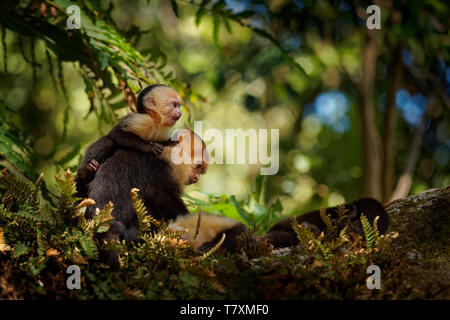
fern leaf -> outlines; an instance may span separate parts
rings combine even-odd
[[[94,222],[93,230],[98,233],[106,232],[110,228],[111,224],[115,217],[111,214],[114,208],[113,202],[109,202],[104,208],[97,213],[95,215],[93,220]]]
[[[316,240],[314,233],[308,228],[300,224],[294,219],[293,218],[292,227],[296,233],[299,240],[302,245],[306,248],[311,248],[311,244],[315,242]]]
[[[72,220],[78,217],[78,211],[75,207],[75,202],[80,199],[75,197],[76,191],[76,185],[74,176],[68,168],[64,173],[64,174],[60,173],[56,176],[56,180],[57,188],[60,194],[59,199],[58,210],[62,215],[65,219]]]
[[[347,217],[347,212],[350,210],[346,208],[344,204],[341,204],[337,206],[336,211],[338,215],[338,224],[344,219]]]
[[[155,219],[148,213],[147,209],[142,201],[138,195],[139,189],[133,188],[131,191],[131,199],[134,207],[137,214],[138,219],[140,228],[140,234],[141,236],[147,232],[151,230],[151,226],[154,225],[159,228],[161,227],[161,223]]]
[[[363,227],[366,242],[368,247],[370,248],[374,246],[375,242],[373,231],[373,230],[368,220],[364,214],[361,214],[360,220]]]
[[[39,256],[44,256],[45,252],[45,248],[47,245],[47,243],[43,235],[39,229],[38,228],[36,236],[37,252]]]
[[[7,191],[8,195],[3,197],[2,202],[7,205],[9,209],[14,202],[15,199],[20,203],[27,203],[32,193],[29,184],[26,183],[19,180],[14,176],[9,174],[6,169],[3,169],[2,173],[0,176],[0,185],[4,187]]]
[[[322,242],[320,241],[316,241],[316,243],[319,248],[320,249],[323,256],[325,260],[329,260],[332,256],[331,250],[330,249],[326,244],[322,244]]]
[[[40,202],[39,193],[40,187],[42,183],[44,175],[42,172],[34,184],[34,190],[32,191],[28,201],[29,205],[33,207],[35,210],[39,209]]]
[[[325,224],[327,228],[328,229],[332,228],[332,222],[330,218],[327,214],[326,212],[326,208],[320,208],[319,212],[322,220]]]
[[[16,258],[17,258],[28,253],[31,249],[28,245],[22,242],[18,242],[18,243],[14,245],[14,250],[13,257]]]
[[[79,240],[81,247],[86,255],[89,259],[98,259],[98,252],[97,247],[94,241],[91,239],[85,237],[81,237]]]

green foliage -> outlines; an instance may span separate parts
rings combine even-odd
[[[366,4],[357,2],[351,11],[336,9],[331,1],[304,1],[302,9],[296,2],[263,3],[265,13],[257,12],[250,1],[243,12],[237,13],[224,1],[170,1],[182,27],[190,6],[196,8],[195,25],[210,23],[211,38],[164,31],[158,18],[147,31],[141,29],[143,25],[119,27],[111,17],[111,11],[121,3],[112,1],[106,9],[96,0],[15,1],[5,0],[0,3],[1,46],[5,79],[2,92],[8,104],[20,97],[13,110],[0,101],[0,160],[15,176],[3,172],[0,178],[0,298],[36,298],[44,295],[57,298],[133,299],[296,298],[389,298],[434,297],[435,286],[408,290],[418,277],[404,253],[396,253],[391,243],[396,234],[378,235],[376,220],[373,227],[363,220],[364,240],[338,228],[344,212],[336,225],[321,213],[328,230],[316,238],[306,226],[293,225],[303,246],[286,257],[279,257],[266,246],[252,242],[249,234],[242,237],[242,250],[235,254],[219,255],[215,249],[202,256],[193,250],[175,234],[165,233],[164,224],[153,219],[135,192],[132,197],[140,225],[139,242],[131,245],[117,241],[99,243],[96,236],[106,233],[112,221],[113,204],[108,204],[90,220],[84,219],[83,210],[94,201],[75,199],[73,175],[68,171],[57,176],[55,195],[48,194],[40,174],[42,167],[76,165],[75,159],[87,142],[93,140],[82,130],[73,130],[70,126],[79,110],[71,102],[79,91],[85,91],[91,105],[87,115],[94,113],[100,124],[116,122],[116,112],[124,107],[123,96],[130,110],[134,108],[135,94],[145,85],[157,82],[169,83],[176,87],[187,106],[195,105],[201,114],[200,102],[207,101],[192,88],[204,89],[228,108],[230,100],[239,107],[237,95],[256,87],[266,89],[256,100],[261,106],[251,118],[272,119],[271,108],[283,106],[282,118],[296,119],[281,127],[280,155],[283,159],[278,177],[257,177],[256,190],[245,196],[214,195],[205,193],[201,200],[186,195],[190,210],[225,215],[243,222],[261,235],[283,215],[281,201],[290,200],[289,213],[325,204],[328,191],[338,192],[348,198],[359,196],[361,183],[359,142],[360,131],[353,125],[348,132],[335,133],[320,122],[313,131],[302,118],[307,104],[312,103],[321,91],[339,89],[348,97],[351,106],[358,105],[356,96],[366,29],[359,27]],[[440,96],[438,74],[442,81],[442,61],[448,61],[446,22],[448,15],[444,1],[397,1],[383,11],[383,27],[377,41],[379,45],[374,96],[382,97],[389,93],[391,79],[381,76],[392,61],[392,49],[400,42],[413,57],[413,67],[406,66],[404,87]],[[327,192],[304,205],[296,203],[295,194],[280,187],[285,180],[299,181],[305,178],[324,184]],[[364,288],[367,264],[377,264],[385,268],[386,287],[377,293]],[[418,170],[424,176],[415,181],[447,181],[445,167],[435,162],[434,150],[418,160],[421,165],[441,174],[432,179],[424,174],[431,170]],[[65,288],[65,269],[70,264],[82,265],[82,290],[72,292]],[[81,9],[81,30],[66,30],[66,7],[76,3]],[[116,250],[120,256],[121,270],[112,270],[99,260],[103,250]],[[214,63],[213,67],[190,72],[181,61],[194,62],[192,51]],[[53,138],[53,148],[49,155],[40,155],[34,149],[43,132]],[[294,159],[300,151],[311,161],[311,171],[300,178]],[[448,113],[442,104],[435,108],[429,130],[435,133]],[[223,29],[232,34],[232,29],[249,30],[256,36],[243,39],[235,30],[236,42],[223,38]],[[399,126],[398,139],[410,137],[410,128]],[[56,95],[47,101],[45,83],[51,83]],[[289,49],[289,41],[301,38],[301,48]],[[357,123],[355,107],[349,110],[350,123]],[[432,226],[430,235],[447,240],[444,236]],[[80,75],[84,83],[79,84],[67,67]],[[199,117],[187,109],[189,123]],[[322,170],[330,165],[351,170]],[[20,173],[30,181],[26,182],[14,177]],[[138,1],[127,5],[138,7],[143,3]],[[214,109],[220,111],[220,104],[213,102]],[[231,116],[237,118],[245,112],[237,112]],[[4,283],[15,292],[4,290]],[[158,13],[166,8],[161,3]],[[333,143],[337,136],[342,143]]]
[[[135,188],[131,190],[131,199],[134,207],[137,214],[138,219],[140,228],[140,237],[151,230],[152,225],[158,228],[161,228],[161,223],[157,220],[152,217],[148,212],[143,202],[138,195],[139,189]]]
[[[365,216],[364,214],[361,214],[360,220],[363,227],[365,237],[365,241],[366,241],[368,247],[371,248],[375,245],[375,237],[373,229],[368,220]]]
[[[236,22],[250,29],[255,33],[271,42],[281,53],[286,60],[294,70],[302,74],[303,76],[308,77],[308,75],[300,64],[296,62],[289,53],[283,46],[279,40],[267,31],[261,28],[253,26],[246,21],[251,17],[255,17],[259,14],[251,10],[247,10],[238,14],[234,14],[232,10],[226,6],[226,2],[222,0],[215,2],[208,0],[203,0],[199,5],[199,9],[197,10],[195,22],[198,27],[207,12],[211,13],[213,20],[213,33],[212,35],[214,43],[217,49],[220,49],[219,40],[219,29],[222,20],[228,33],[233,33],[230,25],[230,21]]]
[[[30,179],[35,180],[38,176],[35,172],[30,162],[30,157],[32,153],[30,146],[30,142],[28,138],[24,137],[23,133],[11,119],[14,116],[15,112],[6,106],[3,100],[0,100],[0,159],[5,159],[9,163],[17,170],[26,176]]]
[[[254,191],[249,194],[246,198],[239,200],[233,195],[216,195],[211,193],[201,192],[208,200],[197,199],[185,194],[188,205],[188,209],[192,212],[202,211],[207,213],[220,214],[242,222],[254,229],[258,234],[262,234],[268,230],[278,219],[279,215],[284,210],[279,198],[268,206],[265,203],[265,180],[263,175],[256,178]]]
[[[366,217],[362,214],[360,219],[365,233],[365,241],[361,242],[360,236],[355,234],[349,234],[347,225],[343,228],[340,227],[341,221],[346,218],[347,209],[343,205],[339,205],[336,209],[339,218],[335,220],[330,218],[326,213],[325,207],[319,210],[321,219],[326,226],[326,230],[316,237],[309,227],[307,223],[301,225],[293,218],[292,226],[303,248],[309,255],[315,258],[318,264],[332,270],[334,264],[352,264],[356,262],[361,262],[368,263],[374,258],[374,254],[387,247],[394,237],[391,234],[384,237],[380,237],[376,228],[377,219],[375,219],[373,229]]]
[[[7,182],[2,184],[0,208],[0,283],[8,283],[10,290],[0,294],[0,298],[8,298],[11,293],[20,298],[34,298],[44,296],[58,298],[99,299],[213,299],[264,298],[268,299],[287,298],[371,298],[393,296],[393,284],[387,282],[387,288],[378,292],[369,291],[364,287],[367,265],[374,264],[384,267],[398,263],[398,250],[393,250],[391,243],[399,234],[380,235],[372,228],[374,243],[362,242],[361,238],[348,234],[346,227],[335,237],[335,220],[330,220],[330,228],[317,237],[306,226],[292,223],[301,243],[299,251],[292,251],[289,256],[279,257],[266,244],[250,240],[253,235],[247,234],[240,237],[241,248],[234,254],[216,254],[225,237],[208,253],[200,254],[192,249],[186,241],[178,239],[180,235],[167,233],[164,225],[151,218],[138,196],[138,191],[133,189],[130,195],[139,217],[140,228],[139,241],[129,244],[116,240],[100,243],[95,236],[106,231],[112,220],[113,203],[96,212],[93,220],[85,220],[82,209],[94,204],[94,200],[86,199],[78,203],[74,195],[73,176],[69,170],[57,176],[59,202],[54,206],[43,200],[37,210],[30,205],[36,186],[28,186],[3,170],[0,181]],[[78,264],[83,273],[81,290],[67,290],[65,282],[67,265]],[[116,250],[120,257],[120,268],[112,269],[101,261],[100,257],[103,250]],[[18,206],[8,206],[9,201],[20,199],[26,201]],[[340,217],[345,218],[345,210],[340,206]]]

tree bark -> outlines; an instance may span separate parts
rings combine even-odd
[[[389,200],[392,194],[394,174],[394,162],[393,141],[395,129],[396,115],[396,94],[401,82],[402,66],[402,53],[403,47],[401,43],[397,43],[391,65],[392,74],[391,81],[388,90],[386,106],[384,117],[383,146],[383,156],[382,179],[382,183],[383,201],[385,202]]]
[[[374,109],[373,97],[377,57],[377,38],[378,30],[367,30],[365,44],[363,51],[362,70],[359,86],[359,93],[361,109],[362,142],[363,146],[363,163],[364,195],[372,197],[381,200],[381,177],[382,147],[380,137],[376,127]]]

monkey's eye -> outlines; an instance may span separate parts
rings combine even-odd
[[[173,103],[173,107],[175,108],[179,108],[177,107],[181,106],[177,103]]]

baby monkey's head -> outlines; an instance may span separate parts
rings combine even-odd
[[[182,102],[180,97],[176,90],[175,90],[169,86],[161,84],[156,84],[147,87],[139,94],[137,104],[137,112],[149,114],[156,121],[161,125],[169,127],[173,126],[181,116],[181,112],[180,107]]]

